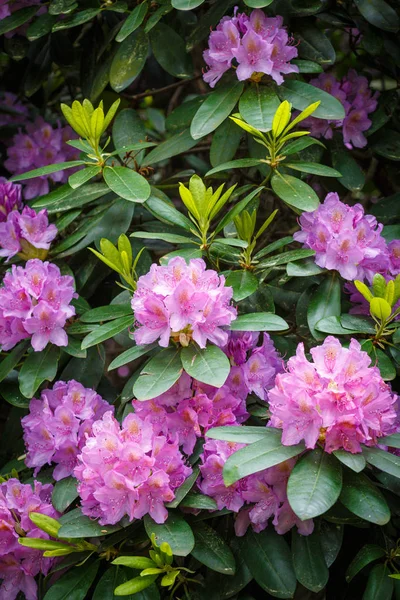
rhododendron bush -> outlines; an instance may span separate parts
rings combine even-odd
[[[140,600],[253,600],[275,598],[302,600],[397,600],[400,596],[400,216],[399,5],[393,0],[0,0],[0,600],[108,600],[120,596]]]

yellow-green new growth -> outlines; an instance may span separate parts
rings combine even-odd
[[[128,237],[124,234],[121,234],[118,239],[117,247],[104,237],[100,241],[100,245],[101,253],[91,247],[89,250],[110,268],[118,273],[124,279],[128,286],[128,288],[118,283],[122,287],[131,291],[135,291],[137,278],[136,269],[138,261],[144,249],[140,250],[134,260],[133,256],[131,244]]]
[[[370,288],[365,284],[357,279],[354,283],[355,287],[369,304],[370,315],[376,323],[376,331],[375,341],[380,342],[385,341],[384,338],[394,333],[393,328],[386,327],[400,314],[400,309],[393,310],[393,308],[400,298],[400,274],[393,280],[386,281],[384,277],[380,274],[375,274]]]

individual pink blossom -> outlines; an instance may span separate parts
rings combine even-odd
[[[94,390],[84,387],[76,381],[72,380],[67,382],[58,381],[52,389],[43,390],[40,399],[33,398],[30,402],[28,414],[21,421],[24,433],[24,439],[27,452],[26,465],[31,468],[35,468],[35,476],[45,464],[56,464],[53,474],[54,479],[58,480],[70,476],[77,465],[77,455],[86,442],[86,437],[91,434],[93,422],[101,417],[107,411],[113,412],[113,407],[99,396]]]
[[[186,466],[177,441],[157,433],[152,423],[132,413],[125,418],[121,426],[113,416],[110,410],[92,424],[92,434],[87,437],[86,442],[78,456],[78,465],[73,472],[79,482],[78,489],[81,500],[82,512],[90,517],[98,518],[101,525],[117,523],[126,514],[130,520],[139,519],[148,514],[158,523],[164,522],[167,517],[166,503],[172,501],[175,496],[175,489],[181,485],[192,471],[190,467]]]
[[[318,138],[323,137],[327,139],[332,139],[334,130],[342,130],[344,144],[350,149],[354,147],[359,148],[366,146],[367,140],[364,134],[371,126],[371,121],[367,116],[376,110],[379,91],[372,94],[366,77],[359,76],[354,69],[350,69],[346,76],[339,80],[331,73],[321,73],[318,77],[311,79],[310,84],[331,94],[341,102],[345,110],[345,118],[341,120],[328,120],[309,117],[301,123],[305,128],[310,129],[311,135]]]
[[[287,445],[294,445],[304,440],[307,448],[314,448],[319,442],[328,453],[341,449],[354,453],[362,452],[361,444],[376,445],[380,437],[395,432],[397,425],[397,396],[383,380],[377,367],[371,367],[371,360],[367,353],[361,350],[359,342],[352,338],[349,348],[342,347],[338,339],[328,335],[323,344],[311,349],[312,361],[307,360],[302,343],[298,345],[296,355],[290,358],[287,364],[287,372],[278,374],[276,378],[275,387],[269,391],[269,407],[271,414],[270,426],[282,429],[282,444]]]
[[[167,347],[171,338],[186,345],[193,339],[201,348],[205,348],[207,340],[221,347],[227,342],[228,334],[222,327],[227,326],[236,318],[236,309],[231,306],[232,288],[225,286],[225,278],[218,275],[216,271],[206,269],[206,263],[201,259],[192,259],[188,265],[183,258],[177,257],[170,260],[167,266],[152,265],[149,273],[139,278],[131,304],[134,311],[136,321],[139,326],[134,333],[135,340],[138,345],[151,343],[159,339],[160,346]]]
[[[43,260],[46,256],[51,242],[56,236],[58,231],[56,226],[48,222],[47,210],[43,209],[37,213],[34,209],[25,206],[21,212],[14,210],[8,214],[6,221],[0,224],[0,257],[6,257],[8,260],[17,254],[26,259],[33,258],[39,258]]]
[[[226,486],[223,479],[223,468],[228,458],[243,447],[243,444],[208,439],[204,445],[200,468],[201,475],[197,483],[198,487],[203,494],[214,499],[217,505],[218,510],[227,509],[238,514],[235,521],[235,531],[237,536],[243,536],[250,525],[256,533],[264,530],[271,522],[278,533],[284,534],[295,525],[302,535],[309,535],[313,530],[314,525],[312,520],[301,521],[293,512],[287,500],[287,482],[297,459],[289,460],[275,466],[243,478],[230,486]]]
[[[203,76],[204,80],[213,87],[227,70],[234,66],[238,80],[246,80],[255,77],[259,79],[264,74],[268,75],[279,85],[284,82],[282,74],[298,72],[298,67],[289,62],[298,55],[297,48],[293,46],[283,25],[283,17],[268,18],[262,10],[253,10],[249,17],[243,13],[238,13],[236,8],[233,18],[224,17],[217,26],[216,30],[210,33],[208,49],[203,53],[203,57],[208,67]]]
[[[75,308],[70,304],[72,299],[78,296],[74,293],[74,282],[71,276],[63,276],[56,265],[36,259],[27,260],[25,267],[12,265],[12,269],[5,274],[0,292],[0,345],[3,350],[9,350],[20,341],[31,337],[31,344],[35,351],[43,350],[49,342],[59,346],[66,346],[68,342],[65,327],[67,320],[75,314]]]
[[[371,279],[375,273],[387,270],[389,266],[389,255],[385,239],[381,235],[383,227],[372,215],[365,215],[363,206],[359,204],[351,207],[341,202],[337,193],[329,193],[322,204],[314,212],[306,212],[301,215],[299,221],[302,230],[294,234],[294,239],[303,243],[304,247],[316,250],[315,261],[318,266],[331,270],[337,270],[344,279],[350,280],[359,279]]]
[[[17,96],[10,92],[0,93],[0,127],[20,125],[26,122],[28,115],[28,108],[24,103],[19,101]],[[0,0],[0,21],[8,15],[2,16],[8,9],[10,3],[6,0],[5,4],[2,4],[5,0]]]
[[[80,152],[65,142],[76,137],[70,126],[62,127],[58,124],[56,128],[45,122],[42,117],[38,117],[35,122],[27,124],[25,128],[26,134],[20,130],[13,138],[12,143],[7,149],[8,158],[3,165],[14,175],[21,174],[34,169],[53,164],[77,159]],[[66,183],[73,169],[66,171],[61,171],[27,180],[23,194],[25,199],[31,199],[48,193],[50,188],[49,181],[57,183]]]
[[[23,206],[21,196],[22,186],[8,181],[4,178],[0,176],[0,225],[7,220],[8,215],[13,211],[22,210]],[[2,237],[0,237],[0,244],[2,240]]]
[[[2,582],[0,586],[0,600],[14,600],[21,591],[27,600],[37,600],[37,584],[34,578],[41,573],[46,575],[51,567],[54,559],[44,558],[42,551],[23,546],[18,543],[19,537],[23,535],[32,538],[50,539],[48,535],[36,527],[29,517],[30,512],[38,512],[57,519],[58,515],[51,503],[52,485],[44,485],[37,481],[33,481],[33,487],[28,484],[22,484],[18,479],[12,478],[0,484],[0,578]]]

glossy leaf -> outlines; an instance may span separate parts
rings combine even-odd
[[[251,444],[255,442],[263,440],[267,437],[273,436],[277,442],[281,440],[281,431],[270,427],[258,427],[256,426],[241,428],[234,426],[223,426],[221,427],[216,427],[208,430],[205,436],[212,439],[221,440],[238,443]]]
[[[367,21],[376,27],[385,31],[396,32],[400,27],[400,19],[398,13],[384,0],[355,0],[355,4],[360,12]]]
[[[175,77],[182,79],[190,78],[193,74],[193,65],[190,56],[186,52],[185,42],[179,34],[171,27],[163,23],[159,23],[151,30],[150,37],[150,41],[153,53],[157,61],[166,72]]]
[[[171,2],[172,6],[178,10],[187,11],[187,10],[191,10],[198,7],[199,6],[204,3],[205,0],[172,0]]]
[[[145,178],[129,168],[116,166],[117,167],[105,167],[103,173],[105,181],[111,190],[121,197],[132,202],[143,203],[149,198],[151,191],[150,186]]]
[[[157,545],[161,545],[162,542],[168,542],[174,555],[179,556],[186,556],[192,552],[195,542],[194,536],[191,528],[180,513],[175,511],[170,511],[167,520],[162,524],[158,524],[153,521],[149,515],[144,516],[144,525],[149,538],[154,532]]]
[[[138,346],[134,346],[128,349],[113,360],[108,367],[108,372],[133,361],[148,353],[157,347],[157,344],[147,344],[149,345]]]
[[[233,287],[233,299],[238,302],[251,295],[257,290],[258,286],[258,280],[255,275],[248,271],[244,270],[237,271],[231,271],[226,279],[226,285]]]
[[[387,565],[383,564],[378,564],[373,566],[369,573],[367,585],[363,595],[363,600],[391,600],[393,596],[394,584],[393,579],[389,578],[390,571]]]
[[[375,448],[363,447],[363,455],[368,463],[379,469],[384,472],[388,473],[400,479],[400,457],[379,448]]]
[[[52,503],[55,509],[61,513],[65,512],[65,511],[72,503],[78,496],[77,487],[77,480],[72,477],[67,477],[56,482],[53,489],[52,496]]]
[[[19,363],[21,359],[24,355],[29,345],[29,341],[23,340],[14,347],[11,352],[6,355],[0,363],[0,382],[2,382],[7,376],[15,367]]]
[[[58,533],[59,537],[64,538],[99,537],[113,533],[120,529],[120,525],[101,525],[95,520],[83,515],[80,508],[77,508],[60,517],[59,521],[62,525]]]
[[[54,173],[63,170],[82,165],[84,161],[78,160],[74,161],[62,162],[41,167],[19,175],[15,175],[9,180],[15,182],[18,181],[23,181],[37,177]]]
[[[138,29],[127,37],[119,46],[111,64],[110,75],[110,82],[111,86],[116,92],[120,92],[128,87],[138,76],[141,72],[146,61],[149,46],[148,42],[148,38],[144,31]]]
[[[349,468],[353,471],[357,473],[361,472],[366,466],[366,461],[364,457],[361,453],[353,454],[344,450],[340,449],[333,452],[334,456],[343,464]]]
[[[143,21],[146,15],[148,10],[148,6],[147,2],[143,2],[134,8],[125,21],[120,30],[115,38],[118,43],[122,42],[131,34],[139,28]]]
[[[287,204],[302,211],[313,211],[317,209],[319,205],[319,200],[317,195],[313,189],[307,184],[298,178],[285,174],[273,175],[271,182],[272,188],[276,195],[280,198]]]
[[[245,121],[258,130],[262,132],[267,132],[271,130],[272,126],[272,121],[276,111],[280,104],[279,99],[271,88],[257,85],[252,85],[244,92],[240,99],[239,106],[239,110],[242,117]]]
[[[313,592],[317,593],[325,587],[328,581],[329,573],[322,550],[319,531],[315,529],[311,535],[304,536],[293,530],[292,541],[293,564],[297,579],[304,587]]]
[[[211,93],[197,111],[191,124],[190,131],[192,137],[196,140],[201,138],[215,130],[230,114],[234,108],[240,97],[244,86],[243,82],[236,82],[232,83],[219,86],[212,94]]]
[[[49,343],[43,351],[39,352],[32,352],[24,362],[19,373],[19,385],[21,393],[27,398],[32,398],[43,381],[53,381],[57,373],[58,362],[59,358],[59,349],[53,346]]]
[[[261,161],[259,159],[247,158],[242,158],[244,159],[239,159],[226,162],[215,167],[206,173],[206,177],[212,175],[222,171],[226,171],[232,169],[244,168],[249,168],[260,165]]]
[[[325,337],[316,329],[316,325],[323,319],[333,316],[340,316],[341,312],[341,283],[335,272],[331,272],[324,280],[313,295],[307,310],[307,320],[312,336],[319,341]]]
[[[281,98],[287,100],[292,104],[294,108],[302,111],[314,102],[320,101],[320,104],[313,114],[313,117],[323,119],[342,120],[345,116],[345,112],[342,104],[336,98],[324,91],[309,84],[296,80],[292,80],[286,79],[282,85],[278,89]]]
[[[139,377],[133,387],[133,393],[137,399],[142,401],[154,398],[167,391],[179,378],[183,370],[179,350],[172,348],[163,349],[153,357],[142,370]]]
[[[350,471],[345,471],[342,491],[340,496],[340,500],[347,509],[362,519],[380,525],[386,524],[390,519],[390,511],[385,499],[379,489],[362,473],[354,473]]]
[[[191,553],[194,558],[209,568],[225,575],[234,575],[236,566],[234,557],[229,547],[218,533],[205,523],[200,522],[194,524],[192,529],[194,534],[195,541],[195,545]]]
[[[9,16],[7,16],[1,20],[0,25],[0,35],[7,33],[21,26],[32,18],[38,11],[40,7],[38,5],[22,8],[14,12]]]
[[[103,325],[98,326],[83,339],[81,349],[86,349],[101,343],[115,336],[122,331],[126,330],[133,325],[134,318],[132,313],[131,315],[111,320]]]
[[[346,574],[346,580],[349,582],[366,566],[378,559],[384,557],[386,553],[383,548],[375,544],[365,544],[361,549],[356,555],[351,562],[347,569]]]
[[[88,566],[86,565],[72,569],[65,573],[50,586],[44,597],[44,600],[84,600],[97,574],[100,563],[100,561],[96,561]]]
[[[279,316],[272,313],[262,312],[257,313],[241,315],[236,320],[231,323],[230,328],[233,331],[281,331],[288,328],[288,324]]]
[[[193,139],[189,129],[185,129],[185,130],[169,138],[158,146],[148,154],[142,164],[145,165],[150,165],[167,159],[180,154],[194,147],[197,143],[197,139]]]
[[[197,380],[207,384],[212,385],[218,388],[224,385],[230,371],[230,363],[228,358],[224,352],[216,346],[209,344],[203,350],[193,343],[181,350],[181,357],[184,370],[192,377]]]

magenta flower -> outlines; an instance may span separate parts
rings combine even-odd
[[[364,208],[359,204],[351,207],[341,202],[336,193],[329,193],[322,204],[315,211],[301,214],[300,221],[301,231],[294,233],[294,239],[316,252],[315,261],[320,267],[332,270],[337,270],[344,279],[350,280],[367,278],[371,280],[376,272],[386,271],[389,265],[389,255],[385,239],[381,235],[383,225],[379,224],[373,216],[364,214]]]
[[[23,204],[21,198],[21,193],[22,189],[21,185],[9,182],[4,178],[0,176],[0,224],[7,220],[8,215],[15,210],[22,210]]]
[[[192,338],[203,349],[208,340],[217,345],[222,346],[227,342],[228,333],[221,328],[228,325],[236,318],[236,309],[231,306],[232,288],[225,286],[225,279],[212,270],[207,270],[204,261],[200,259],[192,259],[188,266],[183,258],[178,257],[170,260],[167,266],[158,266],[153,264],[148,274],[139,278],[131,303],[139,326],[134,333],[136,344],[149,344],[159,339],[160,346],[168,347],[170,338],[187,345]]]
[[[175,496],[174,490],[181,485],[193,470],[185,464],[177,442],[157,433],[153,425],[136,414],[129,414],[120,425],[109,411],[93,423],[91,435],[87,436],[86,442],[78,456],[78,465],[73,472],[79,483],[78,488],[83,513],[94,518],[99,518],[100,525],[115,524],[126,514],[130,520],[139,519],[148,514],[158,523],[164,522],[167,517],[165,503],[173,500]]]
[[[270,425],[282,429],[282,444],[293,445],[304,439],[307,448],[314,448],[317,443],[323,444],[326,452],[330,453],[338,449],[343,449],[352,453],[361,452],[361,443],[372,446],[379,443],[379,437],[393,433],[397,426],[397,396],[382,379],[378,368],[370,366],[371,360],[366,352],[362,351],[359,343],[353,338],[349,348],[344,348],[336,338],[328,336],[322,345],[311,349],[312,363],[305,358],[303,343],[298,345],[296,356],[290,358],[287,364],[288,371],[277,375],[274,388],[269,391]]]
[[[268,18],[262,10],[253,10],[249,17],[243,13],[238,13],[236,8],[233,18],[224,17],[217,26],[216,30],[211,32],[209,39],[209,47],[202,55],[209,69],[203,74],[203,79],[213,87],[226,71],[232,67],[236,67],[236,74],[239,80],[245,80],[253,77],[260,79],[263,74],[270,75],[279,86],[283,81],[283,74],[298,72],[298,67],[289,63],[298,54],[296,46],[290,46],[290,41],[281,17]]]
[[[23,259],[35,258],[39,258],[43,260],[46,256],[51,242],[56,236],[58,231],[55,225],[48,222],[47,210],[43,209],[39,213],[25,205],[21,213],[15,210],[9,213],[5,222],[0,223],[0,256],[7,257],[7,261],[18,253]]]
[[[29,338],[32,334],[31,344],[35,351],[40,351],[50,342],[58,346],[65,346],[69,343],[64,328],[67,320],[75,314],[75,309],[70,303],[73,298],[78,296],[74,293],[73,278],[69,276],[63,276],[57,266],[37,259],[28,260],[25,267],[13,265],[11,270],[5,274],[2,287],[0,289],[0,344],[3,350],[9,350],[21,340]]]
[[[53,563],[54,559],[44,558],[42,551],[22,546],[18,543],[19,535],[24,535],[34,538],[50,539],[48,535],[34,525],[28,514],[35,511],[54,518],[59,516],[51,504],[52,485],[44,485],[37,481],[33,481],[33,486],[20,483],[17,479],[13,478],[0,484],[0,578],[3,582],[0,586],[0,600],[14,600],[21,591],[27,600],[37,600],[37,585],[35,578],[39,573],[47,574]]]
[[[20,174],[38,168],[52,164],[76,159],[80,153],[76,149],[66,144],[66,140],[73,139],[75,135],[69,125],[63,128],[59,125],[54,129],[39,116],[34,122],[25,126],[26,133],[20,132],[13,136],[12,144],[7,149],[8,158],[4,163],[6,168],[13,174]],[[23,194],[25,199],[31,199],[48,193],[50,188],[49,181],[60,183],[67,182],[69,175],[75,171],[71,170],[65,171],[60,171],[28,180],[24,188]]]

